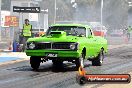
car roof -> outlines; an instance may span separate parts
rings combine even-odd
[[[51,24],[51,28],[53,26],[75,26],[80,27],[91,28],[91,26],[82,24],[53,24],[52,26]]]

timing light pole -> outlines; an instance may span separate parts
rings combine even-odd
[[[54,18],[54,25],[56,22],[56,0],[55,0],[54,11],[55,9]]]
[[[103,23],[103,0],[101,0],[101,35],[102,37],[102,33]]]

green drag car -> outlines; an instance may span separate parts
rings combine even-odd
[[[94,36],[92,31],[91,27],[87,25],[77,24],[55,24],[51,26],[50,26],[45,35],[44,35],[40,37],[33,38],[29,38],[27,41],[26,47],[26,51],[25,51],[27,56],[31,56],[30,59],[30,63],[32,68],[37,70],[39,67],[41,62],[45,62],[52,59],[53,65],[58,66],[64,62],[62,61],[66,61],[70,62],[75,63],[77,68],[80,66],[84,67],[84,61],[85,59],[91,61],[93,66],[101,66],[103,62],[104,57],[104,53],[108,52],[107,51],[107,40],[102,37],[96,36]]]

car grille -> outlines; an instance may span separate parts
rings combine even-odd
[[[36,43],[36,45],[35,49],[51,49],[51,43]]]
[[[52,45],[52,49],[70,49],[70,46],[69,48],[70,44],[71,43],[53,43]]]
[[[70,49],[70,43],[47,43],[43,42],[45,43],[41,42],[43,43],[35,43],[35,47],[36,45],[35,49]]]
[[[51,42],[34,42],[35,46],[34,50],[39,50],[40,49],[41,50],[41,49],[49,49],[50,50],[52,49],[52,50],[72,50],[70,49],[70,44],[74,42],[53,42],[51,43]],[[27,47],[29,47],[30,43],[27,43]],[[28,48],[27,49],[31,50]],[[77,48],[75,49],[76,50]],[[77,46],[76,47],[77,47]]]

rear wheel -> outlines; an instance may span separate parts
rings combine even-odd
[[[85,56],[82,52],[82,56],[81,54],[80,58],[76,59],[75,65],[76,63],[76,68],[77,68],[81,67],[79,66],[84,67],[84,62]]]
[[[104,53],[102,48],[101,50],[97,57],[92,60],[92,65],[95,66],[101,66],[103,62],[104,57]]]
[[[30,62],[31,66],[34,70],[38,70],[39,66],[40,66],[41,58],[37,57],[30,57]]]

